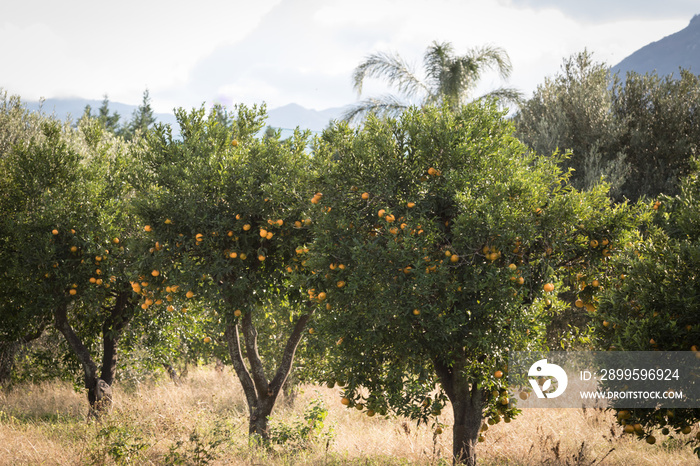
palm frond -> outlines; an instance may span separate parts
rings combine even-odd
[[[352,105],[343,113],[342,120],[349,122],[358,122],[364,119],[370,114],[374,114],[380,116],[386,116],[397,117],[410,106],[405,102],[393,95],[388,94],[375,98],[369,98]]]
[[[447,42],[440,42],[434,41],[428,48],[424,56],[424,65],[426,76],[427,76],[433,90],[439,89],[442,77],[450,61],[453,60],[453,47],[451,43]]]
[[[484,69],[491,69],[498,72],[502,79],[508,79],[512,71],[512,66],[508,54],[503,48],[488,45],[471,49],[468,55],[471,60],[479,64],[479,68]]]
[[[367,77],[381,79],[385,80],[389,85],[394,87],[401,93],[409,99],[427,91],[425,84],[420,80],[411,68],[399,55],[390,53],[379,52],[370,55],[359,65],[355,68],[352,79],[353,81],[353,87],[361,96],[364,81]]]
[[[524,95],[522,92],[514,88],[498,88],[482,96],[481,98],[496,98],[500,102],[507,104],[512,104],[519,107],[525,100]]]

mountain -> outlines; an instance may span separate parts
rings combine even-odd
[[[290,136],[295,128],[307,129],[313,132],[320,132],[328,125],[331,120],[341,118],[343,108],[331,108],[320,111],[306,108],[293,103],[283,106],[268,110],[267,125],[277,129],[281,129],[283,138]],[[103,101],[77,98],[61,99],[46,99],[42,102],[30,101],[23,102],[28,109],[34,111],[41,111],[47,114],[52,114],[59,119],[64,120],[69,118],[73,121],[77,121],[83,114],[86,105],[91,105],[92,112],[95,116]],[[138,106],[109,101],[110,113],[117,112],[121,117],[121,123],[128,121]],[[154,114],[158,122],[176,126],[175,114],[163,113]]]
[[[287,105],[270,110],[267,121],[268,125],[277,128],[284,130],[294,130],[297,126],[303,129],[308,129],[314,132],[319,132],[326,128],[331,120],[339,119],[343,112],[343,108],[331,108],[320,111],[305,108],[297,104],[292,103]]]
[[[82,115],[86,106],[90,105],[93,115],[96,115],[102,104],[102,100],[91,100],[79,98],[50,98],[41,102],[31,101],[23,101],[28,110],[35,111],[41,110],[44,114],[52,115],[61,120],[65,120],[69,118],[74,122],[78,120]],[[117,113],[121,116],[120,121],[122,124],[130,120],[133,113],[139,106],[109,101],[110,114]],[[165,113],[155,113],[154,116],[159,123],[175,124],[176,122],[174,115]]]
[[[696,74],[700,74],[700,15],[695,15],[686,28],[662,39],[644,46],[611,68],[613,72],[618,72],[622,78],[629,71],[634,71],[640,74],[650,73],[656,71],[657,75],[662,76],[674,73],[678,75],[679,68],[687,69]]]

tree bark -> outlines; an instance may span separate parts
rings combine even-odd
[[[458,358],[450,367],[439,360],[434,360],[435,369],[442,386],[451,402],[454,416],[453,435],[453,464],[465,464],[469,466],[476,466],[477,462],[476,447],[483,418],[484,402],[486,398],[486,394],[474,381],[470,382],[464,370],[465,362],[464,358]]]
[[[0,342],[0,388],[7,386],[10,382],[14,366],[16,356],[22,345],[20,341],[10,341],[8,342]]]
[[[84,375],[84,383],[85,387],[88,391],[88,401],[91,407],[95,406],[96,398],[96,390],[98,378],[97,375],[97,367],[90,354],[89,350],[82,342],[70,324],[67,315],[68,307],[67,303],[63,303],[54,309],[54,324],[57,330],[63,335],[72,351],[76,355],[82,366]]]
[[[314,312],[313,308],[304,314],[297,320],[284,348],[280,364],[272,380],[268,381],[258,350],[257,337],[257,331],[253,325],[251,312],[246,312],[240,320],[240,324],[244,339],[245,352],[250,366],[250,370],[245,366],[241,345],[238,322],[228,324],[225,331],[225,337],[227,341],[233,365],[244,391],[249,410],[249,436],[258,435],[264,439],[268,439],[268,418],[285,381],[291,370],[295,352],[303,335],[303,331]]]
[[[100,378],[111,386],[115,377],[118,360],[117,347],[123,331],[133,317],[136,304],[131,302],[131,290],[122,290],[117,294],[115,303],[102,326],[103,348],[103,355],[101,373]]]
[[[112,393],[111,385],[114,381],[118,359],[117,348],[122,332],[134,315],[136,303],[131,301],[131,294],[129,290],[122,290],[115,295],[115,303],[109,310],[109,314],[101,326],[102,335],[103,355],[99,378],[98,375],[98,368],[92,357],[89,350],[83,343],[72,327],[68,319],[68,303],[61,304],[54,311],[54,324],[57,330],[63,335],[72,351],[76,355],[82,366],[84,374],[84,381],[90,408],[90,415],[97,417],[101,414],[111,409]]]

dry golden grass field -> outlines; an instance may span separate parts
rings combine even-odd
[[[448,426],[442,435],[435,435],[430,427],[399,418],[370,417],[340,404],[340,389],[304,386],[293,407],[287,407],[282,399],[273,413],[273,425],[285,424],[293,430],[305,426],[304,413],[311,402],[320,398],[328,409],[322,434],[310,442],[277,444],[268,449],[248,442],[244,398],[236,377],[228,369],[220,374],[208,367],[190,371],[189,376],[179,387],[167,380],[126,390],[116,385],[114,412],[99,422],[86,422],[87,405],[84,394],[75,392],[70,385],[57,382],[16,387],[11,392],[0,392],[0,465],[7,465],[179,464],[286,465],[428,465],[451,464],[451,431]],[[478,447],[479,464],[488,465],[693,465],[700,464],[691,447],[658,434],[658,443],[651,446],[623,433],[609,412],[575,409],[527,410],[511,423],[491,426]],[[439,420],[449,426],[452,419],[444,416]],[[333,428],[332,440],[324,433]],[[696,429],[688,437],[696,436]]]

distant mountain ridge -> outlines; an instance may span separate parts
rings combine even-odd
[[[686,28],[641,48],[612,67],[611,71],[619,73],[622,78],[629,70],[642,74],[655,71],[660,76],[672,74],[678,75],[679,68],[687,69],[696,74],[700,74],[700,15],[695,15]],[[282,137],[288,137],[296,127],[320,133],[333,119],[341,119],[344,109],[340,107],[318,110],[309,109],[294,103],[268,110],[267,125],[282,130]],[[54,114],[57,118],[64,120],[69,117],[74,121],[81,117],[86,105],[90,105],[95,115],[103,101],[78,98],[59,99],[58,98],[45,99],[42,103],[34,101],[23,102],[29,110],[37,111],[41,108],[45,114]],[[138,106],[109,101],[110,111],[119,113],[122,123],[128,122]],[[176,126],[175,116],[171,113],[158,113],[154,115],[159,122]]]
[[[282,130],[282,136],[287,138],[297,127],[315,132],[321,132],[332,120],[342,118],[343,108],[331,108],[320,111],[306,108],[294,103],[268,110],[267,126]],[[75,122],[83,115],[86,105],[90,105],[94,116],[102,104],[102,100],[93,100],[77,98],[62,99],[58,98],[50,98],[42,102],[32,101],[24,101],[26,108],[32,111],[41,111],[46,114],[53,115],[61,120],[70,119]],[[110,113],[119,113],[121,123],[128,122],[138,106],[109,101]],[[159,123],[170,124],[176,127],[177,123],[174,114],[166,113],[155,113],[154,115]]]
[[[687,69],[696,74],[700,74],[700,15],[695,15],[687,27],[658,41],[650,43],[633,53],[611,68],[612,72],[618,72],[622,79],[629,70],[642,74],[655,72],[660,76],[672,74],[678,76],[679,68]]]

